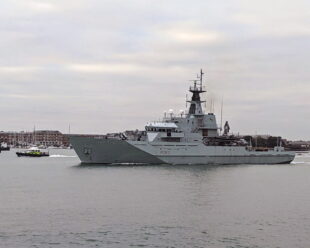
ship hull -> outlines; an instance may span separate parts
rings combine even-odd
[[[80,159],[82,163],[93,164],[126,164],[130,163],[135,164],[288,164],[294,159],[295,155],[293,152],[277,151],[258,152],[252,151],[248,151],[243,147],[224,147],[214,146],[208,147],[202,144],[189,144],[185,145],[178,143],[163,144],[159,143],[153,144],[141,141],[131,141],[115,139],[107,139],[88,137],[70,136],[70,142]]]
[[[178,156],[162,157],[160,158],[168,164],[212,164],[217,165],[224,164],[222,165],[239,164],[288,164],[293,161],[294,157],[287,155],[264,155],[266,156],[260,155],[253,156],[247,155],[239,155],[223,156],[219,155],[217,156]]]
[[[113,164],[129,163],[144,164],[153,164],[164,163],[164,162],[152,155],[139,149],[125,141],[116,139],[100,139],[85,137],[81,137],[71,136],[70,139],[70,143],[80,159],[82,163]]]

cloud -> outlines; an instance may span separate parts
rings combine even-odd
[[[246,26],[252,27],[252,32],[256,33],[257,35],[264,36],[268,35],[273,36],[294,36],[292,35],[300,36],[304,35],[309,36],[310,34],[310,27],[307,23],[310,19],[310,17],[303,19],[299,17],[293,18],[281,17],[283,18],[268,17],[260,18],[260,16],[256,14],[238,14],[233,16],[233,20],[241,24],[248,25]]]
[[[202,43],[213,43],[221,40],[221,38],[222,38],[220,34],[216,32],[212,32],[203,30],[195,30],[173,29],[174,28],[170,29],[163,30],[159,33],[160,37],[165,36],[170,40],[173,42],[185,42],[193,44]]]
[[[33,66],[0,66],[0,74],[3,73],[10,73],[14,74],[19,73],[31,73],[36,71],[39,70],[39,67]]]
[[[51,3],[51,1],[36,0],[28,0],[27,3],[28,7],[32,10],[39,12],[46,12],[57,11],[57,9],[56,5]]]
[[[304,138],[307,134],[308,126],[306,122],[296,121],[310,115],[309,94],[309,52],[310,46],[308,1],[268,0],[256,1],[232,0],[217,2],[195,0],[191,2],[181,1],[127,1],[71,0],[65,1],[3,0],[0,11],[0,50],[0,114],[7,117],[1,129],[32,129],[34,122],[51,129],[63,129],[70,121],[75,132],[100,133],[129,129],[142,128],[147,121],[159,118],[165,109],[184,109],[189,82],[202,67],[206,72],[208,95],[219,107],[220,98],[224,97],[226,117],[232,121],[233,129],[241,132],[260,131],[270,130],[292,138]]]
[[[96,73],[106,73],[104,72],[111,73],[128,73],[137,72],[142,69],[142,66],[140,66],[132,64],[118,64],[108,63],[104,64],[102,63],[100,64],[71,64],[66,66],[67,69],[70,70],[77,72]]]
[[[245,1],[241,0],[239,7],[239,11],[235,12],[231,17],[233,21],[247,27],[250,34],[265,36],[310,36],[310,15],[308,10],[310,6],[309,1],[299,0],[300,1],[277,0],[269,1],[265,0],[253,2]]]

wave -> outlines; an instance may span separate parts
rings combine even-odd
[[[310,156],[310,154],[308,153],[306,154],[296,154],[296,157],[301,157],[306,158],[304,157],[309,158]]]
[[[78,157],[76,156],[63,155],[53,154],[55,155],[51,155],[48,157],[57,158],[61,158],[74,157]]]
[[[298,161],[294,162],[294,161],[290,163],[292,164],[304,164],[308,162],[302,161]]]

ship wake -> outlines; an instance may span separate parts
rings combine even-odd
[[[60,154],[56,154],[48,156],[51,158],[69,158],[78,157],[76,156],[62,155]]]

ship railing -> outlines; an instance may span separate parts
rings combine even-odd
[[[189,90],[190,88],[190,91],[206,91],[206,87],[204,86],[201,87],[200,85],[196,86],[198,85],[194,86],[190,86]]]

